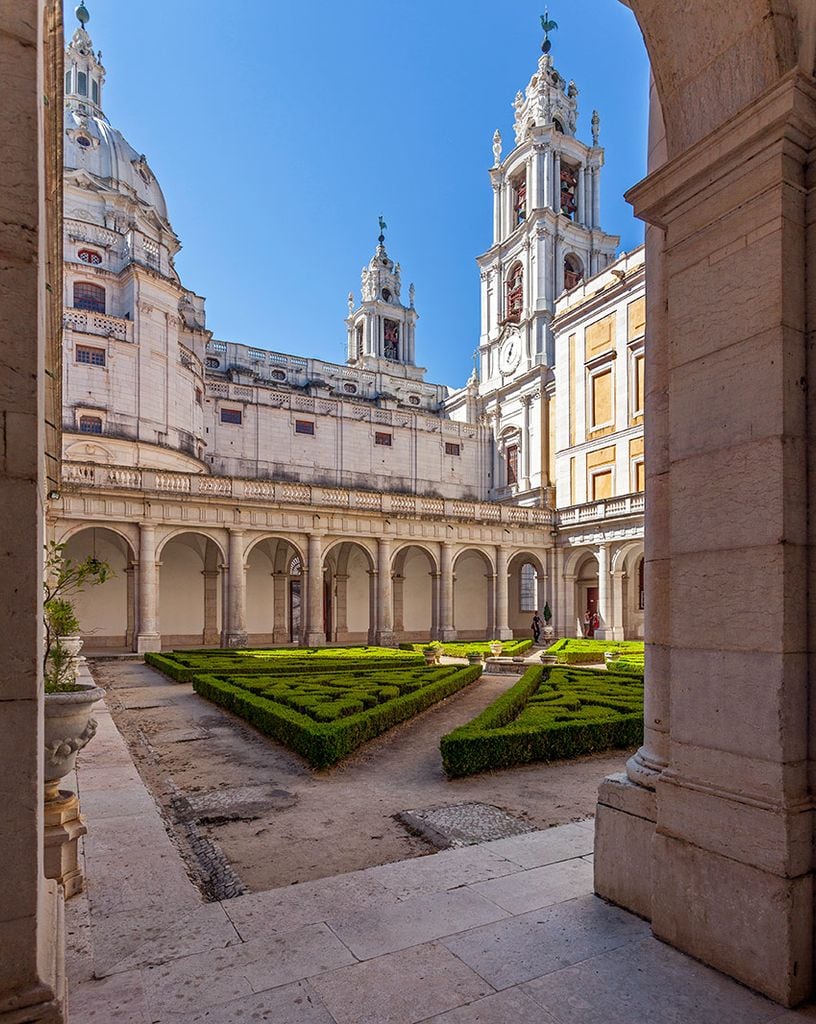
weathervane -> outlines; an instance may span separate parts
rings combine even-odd
[[[90,15],[85,5],[84,0],[80,0],[79,4],[75,10],[75,15],[83,29],[90,19]]]
[[[378,240],[381,245],[383,245],[385,240],[384,231],[388,227],[381,214],[378,219],[379,224],[380,234]]]
[[[555,21],[550,19],[548,9],[545,9],[545,13],[541,17],[541,26],[544,32],[545,37],[541,47],[543,53],[548,54],[552,48],[552,44],[549,38],[549,33],[558,29],[558,25]]]

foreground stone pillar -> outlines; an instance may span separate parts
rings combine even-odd
[[[63,901],[55,883],[46,881],[43,872],[43,758],[42,595],[45,494],[59,483],[59,428],[44,429],[47,381],[60,381],[61,266],[62,110],[62,44],[61,5],[54,2],[1,0],[0,7],[0,71],[3,87],[0,121],[0,337],[3,365],[0,381],[0,529],[0,635],[4,652],[0,664],[0,705],[2,709],[0,772],[2,894],[0,898],[0,1021],[6,1024],[62,1021],[65,992],[63,957]],[[59,391],[49,399],[50,423],[60,423]],[[45,478],[46,454],[52,479]]]
[[[453,595],[454,579],[452,565],[452,545],[447,542],[442,542],[440,546],[440,596],[439,637],[440,641],[451,641],[456,639],[456,634],[453,622]]]
[[[495,606],[496,638],[503,640],[512,639],[513,634],[509,626],[508,570],[508,549],[502,545],[496,545]]]
[[[139,594],[138,634],[136,640],[136,649],[139,654],[148,651],[159,651],[161,647],[161,638],[158,626],[158,601],[159,571],[156,559],[156,545],[155,524],[142,522],[139,527],[139,557],[138,574]]]
[[[307,646],[312,647],[326,645],[326,636],[323,621],[323,582],[322,559],[322,545],[320,536],[316,534],[310,534],[308,540],[308,566],[304,568],[304,574],[306,578],[307,603],[307,624],[305,641]]]
[[[601,624],[595,631],[595,637],[600,640],[613,638],[612,620],[612,612],[610,599],[609,544],[600,544],[597,549],[598,571],[598,616]]]
[[[395,642],[393,627],[393,589],[391,571],[391,557],[392,543],[390,538],[380,537],[378,541],[378,555],[377,620],[378,624],[375,641],[379,646],[393,646]]]
[[[248,640],[246,621],[246,570],[244,562],[244,531],[239,529],[229,529],[228,606],[228,629],[225,636],[225,647],[246,647]]]
[[[624,777],[606,781],[601,790],[597,817],[596,888],[603,895],[651,917],[655,935],[789,1006],[810,997],[813,980],[813,798],[807,773],[813,762],[809,671],[815,642],[809,619],[812,561],[813,426],[815,382],[809,373],[808,342],[813,340],[816,244],[813,232],[813,151],[816,128],[816,88],[810,78],[792,72],[718,131],[655,172],[631,193],[638,214],[666,232],[662,280],[653,249],[647,249],[650,318],[654,283],[666,281],[666,321],[648,327],[646,571],[647,686],[645,743]],[[652,423],[669,423],[671,429],[653,439]],[[658,609],[660,589],[670,598]]]

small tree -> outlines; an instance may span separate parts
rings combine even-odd
[[[109,564],[90,556],[81,561],[65,556],[66,545],[52,542],[45,547],[43,620],[44,635],[43,670],[46,690],[50,692],[71,688],[74,684],[74,660],[61,638],[79,633],[79,622],[70,598],[83,592],[86,587],[101,584],[114,575]]]

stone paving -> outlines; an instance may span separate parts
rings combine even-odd
[[[592,896],[593,824],[588,820],[218,902],[205,903],[191,881],[108,713],[100,708],[98,736],[81,757],[77,780],[89,831],[83,848],[88,891],[67,904],[71,1024],[420,1024],[774,1024],[816,1020],[816,1009],[790,1012],[653,939],[646,923]]]
[[[398,817],[408,826],[427,838],[440,848],[466,846],[534,831],[536,827],[492,805],[472,801],[458,804],[451,804],[427,809],[402,812]]]

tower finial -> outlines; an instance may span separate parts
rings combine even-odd
[[[552,48],[552,44],[549,38],[549,33],[558,29],[558,25],[554,20],[550,19],[548,9],[545,7],[545,13],[541,17],[541,26],[544,32],[545,37],[541,47],[543,53],[548,54]]]
[[[385,240],[384,231],[388,227],[381,214],[378,219],[379,224],[380,234],[378,240],[380,245],[383,245]]]
[[[84,0],[80,0],[79,4],[75,9],[75,15],[83,29],[90,19],[90,14],[85,5]]]

